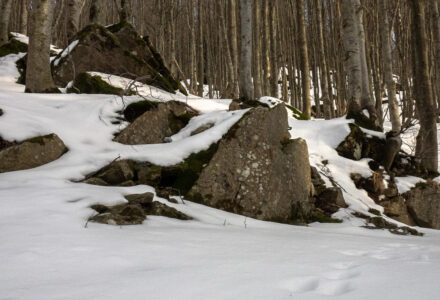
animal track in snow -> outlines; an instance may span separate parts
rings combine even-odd
[[[306,293],[307,292],[312,292],[316,293],[320,295],[330,296],[334,296],[341,295],[354,290],[354,289],[349,281],[345,280],[357,276],[360,274],[355,272],[353,273],[349,272],[339,271],[339,273],[329,273],[325,275],[321,278],[315,276],[303,277],[298,277],[287,281],[281,286],[294,294]]]

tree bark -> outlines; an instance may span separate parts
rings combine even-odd
[[[39,93],[58,92],[51,75],[50,62],[50,52],[51,30],[53,15],[53,10],[54,6],[52,0],[33,0],[32,6],[30,11],[29,20],[29,47],[27,57],[26,80],[26,92]]]
[[[253,91],[252,76],[252,72],[251,68],[252,64],[252,6],[253,0],[241,0],[241,12],[240,10],[241,18],[241,41],[240,58],[239,81],[239,90],[241,99],[252,100],[254,99]]]
[[[0,46],[1,46],[7,43],[9,39],[8,36],[8,32],[9,21],[11,13],[12,4],[12,0],[1,0],[0,21]]]
[[[388,105],[390,116],[390,120],[392,124],[392,131],[396,132],[397,134],[400,133],[401,125],[396,97],[396,90],[395,83],[393,77],[393,66],[391,44],[391,34],[392,30],[389,23],[389,19],[387,11],[386,0],[380,0],[380,9],[381,15],[380,20],[382,48],[382,52],[384,71],[384,80],[386,84],[387,88],[388,100]]]
[[[297,0],[297,9],[299,40],[300,60],[301,64],[302,82],[302,107],[303,113],[309,120],[311,116],[310,84],[310,71],[308,55],[307,38],[306,34],[305,17],[305,4],[304,0]]]
[[[89,18],[90,23],[95,24],[105,25],[106,6],[103,2],[103,0],[92,0],[91,3]]]
[[[79,24],[82,6],[82,1],[84,0],[67,0],[67,22],[66,31],[67,39],[70,43],[71,42],[73,37],[79,30]]]
[[[438,155],[437,130],[436,121],[437,117],[429,73],[428,48],[428,41],[425,24],[425,16],[426,0],[411,0],[413,23],[413,36],[414,74],[414,93],[420,124],[420,129],[417,138],[417,151],[416,155],[420,158],[423,166],[429,169],[437,171],[438,165]]]
[[[27,12],[28,6],[28,0],[22,0],[21,3],[20,23],[20,32],[25,35],[27,35],[27,30],[28,10]]]
[[[360,17],[356,15],[359,11],[355,8],[360,6],[360,0],[341,0],[342,29],[343,33],[344,56],[345,60],[344,62],[348,80],[348,88],[347,92],[348,102],[348,109],[349,113],[357,113],[361,112],[362,75],[361,56],[361,48],[357,23]]]

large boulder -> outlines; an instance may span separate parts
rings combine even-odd
[[[19,144],[8,147],[0,152],[0,173],[12,171],[28,169],[40,166],[55,160],[57,159],[68,150],[60,138],[54,134],[49,134],[49,135],[32,138],[25,141]]]
[[[406,201],[405,202],[410,215],[414,221],[418,226],[431,228],[440,229],[440,186],[436,183],[432,181],[428,181],[425,183],[420,183],[416,185],[416,187],[407,192],[402,195]]]
[[[256,107],[244,115],[242,119],[233,126],[228,133],[220,142],[217,150],[187,195],[189,199],[224,210],[259,219],[289,223],[305,221],[312,214],[313,206],[310,197],[313,190],[306,142],[301,139],[291,140],[288,130],[287,113],[284,105],[279,105],[272,109],[261,107]]]
[[[134,121],[130,125],[119,133],[114,140],[115,141],[124,144],[133,145],[142,144],[163,143],[167,138],[181,130],[188,123],[194,112],[185,104],[181,102],[173,101],[162,103],[158,103],[147,101],[140,102],[127,107],[126,111],[124,113],[127,119]],[[137,107],[137,110],[133,109],[133,105]]]
[[[52,70],[56,84],[64,86],[75,79],[74,75],[90,71],[99,72],[121,76],[137,80],[160,88],[169,92],[174,92],[178,90],[185,94],[187,93],[178,80],[175,79],[165,65],[161,57],[151,44],[147,37],[142,38],[129,23],[120,23],[109,27],[105,27],[95,24],[87,26],[76,35],[71,45],[67,48],[54,59],[52,63]]]

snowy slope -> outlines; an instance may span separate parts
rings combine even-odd
[[[386,231],[361,229],[362,221],[349,217],[351,210],[367,211],[368,207],[378,207],[347,178],[351,171],[368,174],[367,161],[354,162],[337,156],[334,147],[349,133],[346,119],[303,121],[289,119],[292,137],[304,137],[308,143],[311,163],[324,173],[331,174],[343,188],[349,208],[338,213],[345,222],[341,224],[313,224],[307,228],[253,220],[186,201],[170,205],[193,217],[193,222],[150,216],[142,225],[119,227],[85,222],[94,211],[88,207],[93,203],[113,204],[124,202],[123,195],[154,190],[147,186],[123,187],[104,187],[71,182],[119,157],[148,160],[163,165],[176,163],[190,154],[206,148],[221,137],[246,111],[226,112],[230,100],[212,100],[168,94],[154,88],[145,87],[145,96],[164,101],[172,99],[186,102],[203,113],[188,125],[196,127],[200,124],[215,123],[214,127],[196,136],[188,137],[188,128],[173,137],[173,143],[153,145],[129,146],[112,142],[113,133],[122,129],[111,122],[125,105],[140,98],[103,95],[67,95],[23,94],[24,87],[14,83],[18,74],[13,63],[19,56],[11,55],[0,59],[0,107],[5,113],[0,118],[0,135],[7,139],[21,140],[37,135],[55,132],[65,143],[70,150],[58,160],[35,169],[0,174],[0,257],[2,262],[0,276],[0,299],[295,299],[433,299],[438,299],[440,287],[437,283],[440,275],[440,231],[422,229],[424,237],[405,237],[393,235]],[[156,197],[155,201],[167,201]]]

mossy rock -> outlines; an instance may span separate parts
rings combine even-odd
[[[175,166],[162,168],[161,172],[161,176],[160,187],[172,187],[174,190],[179,191],[180,195],[185,196],[197,180],[199,178],[200,174],[203,169],[210,161],[214,155],[218,148],[218,143],[211,145],[208,149],[192,154],[180,164]]]
[[[5,55],[13,54],[26,53],[28,50],[28,45],[24,43],[19,41],[16,39],[12,37],[13,38],[10,38],[9,42],[5,44],[0,47],[0,57],[7,56]]]
[[[307,116],[304,114],[299,110],[292,106],[287,104],[285,104],[286,108],[293,112],[293,117],[298,120],[308,120]]]
[[[361,112],[356,113],[350,112],[349,112],[346,117],[348,119],[354,119],[356,125],[357,125],[363,128],[375,131],[382,132],[383,132],[383,129],[379,126],[377,124],[376,120],[374,120],[368,117]]]
[[[125,109],[123,113],[126,120],[131,123],[137,118],[146,112],[157,108],[158,104],[158,103],[153,101],[143,100],[144,101],[140,101],[129,104]]]
[[[79,73],[75,79],[72,87],[67,90],[68,93],[73,93],[96,94],[107,94],[122,95],[124,91],[120,88],[118,88],[113,86],[104,81],[101,77],[97,75],[93,76],[87,73]]]

